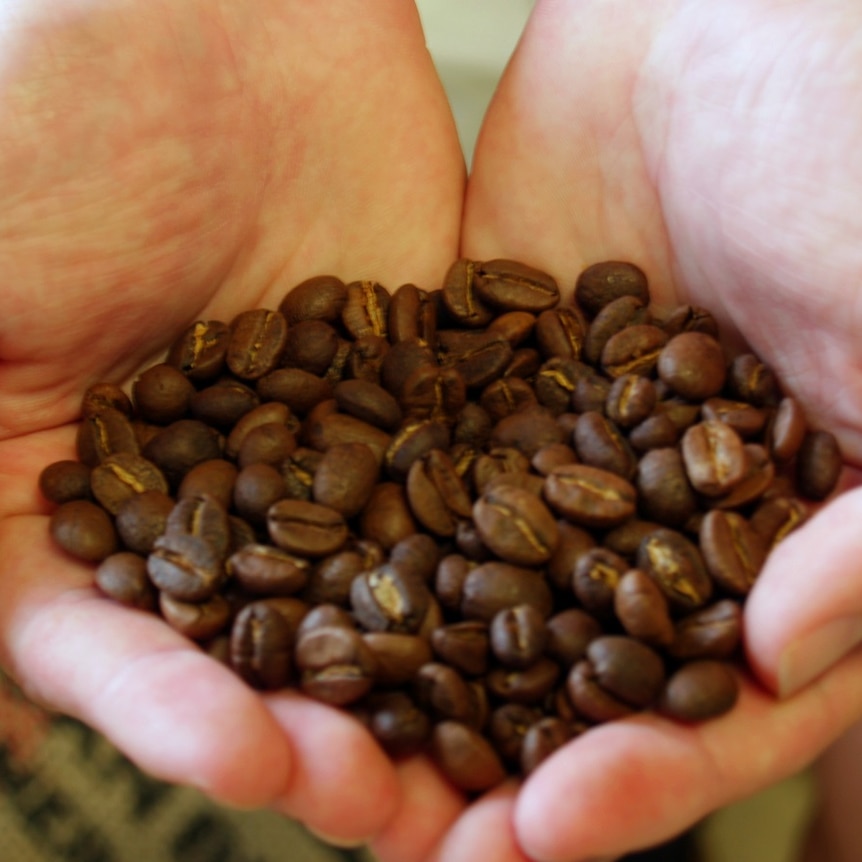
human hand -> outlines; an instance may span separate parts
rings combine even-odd
[[[540,2],[482,128],[468,188],[462,249],[477,260],[504,254],[544,267],[570,286],[583,266],[601,259],[631,259],[647,270],[656,302],[688,301],[713,309],[729,337],[741,336],[766,360],[817,425],[837,432],[847,460],[845,488],[855,488],[862,454],[857,297],[861,268],[859,249],[862,166],[858,153],[862,67],[859,9],[846,3],[688,2]],[[757,678],[745,680],[739,703],[729,715],[692,728],[647,715],[599,727],[570,743],[530,777],[519,794],[505,788],[474,804],[440,840],[429,859],[534,859],[565,862],[614,857],[665,840],[724,804],[756,791],[803,767],[862,714],[862,657],[851,649],[862,637],[862,546],[857,528],[862,501],[858,487],[835,499],[774,552],[748,602],[745,616],[747,652]],[[406,839],[420,818],[419,806],[403,811],[375,845],[386,859],[414,860]]]
[[[242,309],[276,306],[289,288],[308,276],[328,271],[348,279],[376,277],[393,288],[405,280],[436,278],[456,254],[464,171],[455,131],[412,4],[383,0],[357,14],[356,3],[221,0],[21,2],[0,11],[0,264],[4,273],[0,350],[0,461],[3,489],[0,513],[0,661],[35,699],[93,725],[148,771],[167,780],[195,785],[231,805],[275,805],[322,831],[349,838],[373,832],[390,816],[396,797],[395,776],[387,762],[356,723],[332,710],[287,696],[262,697],[155,619],[106,602],[92,588],[92,570],[59,553],[48,539],[46,507],[37,492],[37,474],[49,462],[74,455],[74,421],[84,387],[98,380],[128,381],[196,318],[229,320]]]

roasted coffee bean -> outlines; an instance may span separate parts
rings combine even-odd
[[[549,443],[538,449],[532,457],[530,462],[531,468],[541,475],[546,476],[557,467],[577,462],[577,455],[572,447],[564,443]]]
[[[184,417],[188,411],[190,398],[195,391],[194,387],[187,376],[173,366],[163,363],[151,367],[142,372],[132,385],[132,397],[138,416],[149,422],[164,424],[168,424]]]
[[[518,450],[512,447],[494,447],[484,454],[478,456],[472,464],[472,481],[476,491],[480,494],[484,492],[491,482],[502,474],[513,473],[527,473],[530,466],[529,459]]]
[[[368,501],[359,516],[359,530],[366,539],[377,541],[387,552],[400,541],[416,533],[419,527],[412,514],[404,486],[394,482],[382,482],[375,486]]]
[[[362,443],[369,447],[381,464],[392,439],[388,433],[368,423],[346,414],[330,413],[320,418],[307,422],[305,432],[308,446],[323,452],[334,445],[348,443]]]
[[[682,455],[677,448],[657,448],[646,452],[638,463],[635,483],[638,494],[638,506],[643,517],[657,521],[667,526],[678,528],[683,527],[694,514],[698,507],[697,497],[687,475]]]
[[[419,419],[406,421],[392,437],[384,455],[384,462],[388,475],[397,481],[404,481],[414,463],[433,450],[447,450],[451,436],[448,428],[444,422],[432,419]]]
[[[473,506],[473,518],[483,543],[501,559],[517,565],[540,565],[548,561],[554,553],[558,539],[558,532],[554,517],[539,497],[526,490],[510,485],[498,485],[493,488],[486,490]]]
[[[770,549],[805,521],[807,517],[807,511],[805,505],[799,500],[791,497],[781,496],[775,496],[763,501],[753,513],[750,519],[750,524],[753,530],[759,534]]]
[[[437,320],[436,309],[428,292],[409,282],[398,287],[391,297],[388,313],[388,328],[390,340],[394,343],[419,339],[433,348],[436,342],[436,334]]]
[[[526,311],[510,311],[499,314],[488,326],[488,330],[494,333],[502,335],[514,349],[528,339],[534,330],[537,320],[534,314]]]
[[[297,555],[315,558],[322,557],[339,550],[347,540],[348,530],[343,516],[333,508],[315,503],[297,500],[282,499],[270,506],[266,517],[268,532],[272,541],[281,549]]]
[[[372,631],[364,633],[362,637],[374,657],[376,683],[385,686],[396,686],[409,684],[417,674],[422,666],[432,661],[431,647],[427,639],[418,635],[393,632]]]
[[[324,321],[312,319],[298,322],[288,328],[278,363],[283,367],[296,367],[322,377],[331,366],[339,347],[340,341],[339,336],[335,328]]]
[[[582,464],[573,464],[556,468],[545,479],[545,498],[554,510],[578,524],[599,528],[612,527],[620,524],[635,514],[636,494],[634,487],[622,477],[608,471]]]
[[[408,394],[407,383],[421,370],[439,368],[437,353],[426,343],[418,339],[394,343],[390,346],[384,340],[385,354],[380,358],[379,371],[376,380],[385,390],[402,403]],[[415,380],[411,385],[411,389],[416,385]],[[355,348],[361,343],[357,342]]]
[[[153,611],[156,607],[156,592],[148,576],[146,558],[130,551],[119,551],[108,556],[99,563],[94,575],[95,584],[104,594],[124,605],[146,611]]]
[[[171,627],[190,639],[197,641],[206,641],[217,636],[228,627],[231,617],[231,608],[227,599],[222,594],[217,594],[202,602],[187,602],[181,601],[165,593],[159,595],[159,609],[162,616]]]
[[[143,555],[149,554],[158,538],[165,532],[168,517],[175,506],[174,500],[166,493],[154,490],[141,493],[130,497],[119,505],[114,520],[114,524],[123,546],[128,550]]]
[[[288,680],[292,668],[291,645],[292,634],[288,623],[282,615],[265,601],[256,601],[245,606],[233,622],[230,639],[230,661],[233,668],[247,683],[255,688],[266,690],[281,688]]]
[[[177,487],[186,473],[200,462],[222,457],[222,444],[218,433],[211,427],[197,420],[185,419],[170,424],[152,438],[141,454],[156,465],[165,475],[172,487]]]
[[[554,416],[558,416],[567,411],[579,380],[592,374],[592,370],[578,360],[559,357],[553,357],[542,364],[535,377],[534,386],[538,402],[546,407]]]
[[[169,542],[175,536],[193,535],[204,540],[220,560],[225,560],[230,552],[231,542],[231,533],[227,512],[213,497],[203,494],[198,496],[183,498],[177,502],[166,519],[164,537]]]
[[[758,533],[753,530],[743,516],[735,512],[713,510],[705,514],[700,528],[699,539],[703,557],[710,575],[723,588],[734,595],[746,595],[753,586],[756,578],[765,561],[767,550],[765,542]]]
[[[304,280],[289,291],[281,302],[278,308],[289,324],[296,324],[304,320],[322,320],[329,323],[339,322],[347,299],[346,287],[341,279],[332,275],[320,275]]]
[[[556,549],[546,565],[547,578],[552,586],[559,590],[566,591],[571,590],[571,576],[578,558],[588,550],[596,546],[596,538],[585,529],[574,525],[564,518],[557,521],[558,539]]]
[[[566,678],[565,685],[568,698],[578,713],[594,723],[600,723],[622,719],[634,713],[635,708],[609,692],[601,685],[596,670],[590,661],[585,658],[572,666]]]
[[[423,533],[416,533],[401,540],[390,549],[389,558],[390,563],[428,584],[432,582],[443,553],[443,547],[430,535]],[[379,552],[378,564],[384,561],[383,549],[374,544],[375,553]],[[366,542],[357,543],[362,546],[372,544]]]
[[[228,509],[232,503],[235,483],[239,472],[235,464],[225,459],[213,459],[198,464],[186,473],[181,482],[177,491],[177,498],[181,499],[206,494],[219,502],[223,508]]]
[[[532,387],[528,382],[516,377],[505,377],[493,382],[484,388],[479,398],[479,403],[489,414],[495,423],[522,410],[538,403]]]
[[[377,568],[359,575],[351,585],[351,605],[354,615],[367,630],[416,633],[422,624],[430,602],[430,593],[422,580],[390,564],[385,564]]]
[[[573,436],[573,444],[579,459],[583,464],[614,473],[630,481],[634,477],[637,466],[636,456],[618,427],[608,418],[597,412],[591,411],[581,414],[575,426]]]
[[[573,570],[571,584],[574,593],[583,607],[599,619],[604,619],[610,616],[614,606],[614,595],[620,579],[629,568],[629,564],[624,558],[604,547],[598,547],[587,551],[578,558]]]
[[[651,322],[650,314],[644,301],[636,296],[626,295],[613,300],[600,309],[588,327],[584,342],[583,357],[593,365],[599,365],[604,346],[612,336],[629,326],[646,324]]]
[[[488,736],[497,751],[503,759],[511,764],[520,764],[521,751],[524,738],[527,732],[542,716],[542,712],[538,709],[524,704],[508,703],[494,709],[491,713],[488,728]]]
[[[601,356],[601,367],[612,379],[628,374],[650,376],[655,369],[660,355],[667,342],[667,336],[663,330],[651,324],[642,324],[629,326],[612,335],[605,344]]]
[[[696,546],[680,533],[670,529],[660,528],[644,538],[639,548],[636,561],[637,567],[645,571],[654,579],[673,607],[685,611],[703,606],[712,595],[712,584],[700,552]]]
[[[740,400],[759,406],[765,406],[777,403],[780,391],[774,372],[764,363],[751,353],[744,353],[737,356],[731,363],[728,370],[728,387],[732,394]]]
[[[629,431],[628,440],[633,449],[639,452],[646,452],[652,449],[671,447],[675,445],[679,438],[679,430],[669,415],[665,413],[654,413]]]
[[[220,375],[224,369],[230,336],[230,329],[226,323],[216,320],[193,322],[173,345],[169,351],[166,362],[182,372],[194,383],[211,381]]]
[[[463,596],[463,586],[470,571],[475,567],[476,563],[461,554],[453,553],[444,556],[438,564],[434,579],[434,592],[444,609],[455,612],[460,607]]]
[[[72,556],[87,562],[97,563],[119,550],[119,542],[115,526],[110,517],[104,509],[89,500],[72,500],[61,505],[55,509],[50,519],[50,534],[57,545]]]
[[[431,645],[437,657],[460,672],[469,676],[477,677],[483,675],[488,670],[490,654],[490,641],[487,623],[479,621],[463,621],[439,627],[431,632]]]
[[[594,316],[609,303],[622,296],[634,296],[646,305],[649,299],[648,284],[646,276],[642,270],[632,263],[619,261],[607,261],[594,264],[583,270],[576,281],[575,292],[575,301],[587,314]]]
[[[110,456],[116,454],[139,454],[140,448],[133,423],[126,414],[114,408],[107,407],[84,416],[77,432],[76,446],[78,458],[86,465],[94,467]]]
[[[605,533],[602,539],[602,545],[630,561],[634,561],[641,543],[647,535],[659,529],[661,525],[655,522],[643,520],[639,518],[633,518]]]
[[[727,493],[745,477],[747,461],[742,440],[731,427],[719,421],[705,420],[689,428],[682,437],[681,450],[688,478],[695,490],[710,497],[716,497]]]
[[[534,664],[543,653],[548,640],[548,635],[543,615],[532,605],[518,605],[498,612],[491,621],[489,631],[491,649],[499,662],[508,668],[524,669]]]
[[[342,627],[355,631],[355,622],[351,614],[344,608],[326,603],[310,608],[302,618],[295,630],[295,640],[311,631],[324,627]],[[280,601],[296,601],[288,598]],[[270,603],[277,600],[266,600]]]
[[[475,283],[478,267],[476,262],[466,259],[460,259],[451,265],[445,274],[441,294],[443,303],[447,311],[455,321],[464,326],[475,328],[488,325],[495,316],[493,309],[486,305],[478,296]]]
[[[69,460],[61,460],[50,464],[42,470],[39,476],[39,489],[44,497],[51,503],[60,504],[74,500],[90,498],[90,468],[79,461]]]
[[[677,395],[690,400],[704,400],[716,395],[722,390],[726,377],[726,366],[724,354],[721,346],[715,338],[702,332],[688,331],[675,336],[663,347],[658,358],[657,370],[660,377]]]
[[[119,385],[105,382],[91,384],[85,391],[81,400],[81,416],[87,418],[99,414],[105,409],[116,410],[127,417],[132,418],[134,411],[133,405],[129,397]]]
[[[295,650],[295,663],[300,676],[300,686],[303,692],[316,699],[332,705],[342,706],[356,701],[371,690],[377,669],[374,653],[357,631],[341,626],[321,626],[302,633],[297,638]]]
[[[430,662],[419,668],[412,681],[412,690],[417,703],[435,717],[438,721],[453,720],[473,726],[476,709],[476,699],[472,688],[462,676],[452,667],[438,662]]]
[[[739,684],[736,677],[726,663],[712,660],[692,661],[674,672],[667,682],[656,707],[663,714],[679,721],[696,722],[721,715],[729,711],[738,700]]]
[[[608,418],[621,428],[630,428],[638,424],[650,416],[655,405],[657,398],[655,387],[650,379],[637,375],[623,375],[615,380],[610,389],[605,404],[605,413]]]
[[[297,441],[295,435],[287,426],[277,422],[271,422],[263,424],[251,429],[244,437],[237,454],[237,463],[240,469],[255,463],[267,463],[275,466],[281,464],[297,447]]]
[[[441,449],[433,449],[412,463],[407,477],[406,490],[411,510],[418,521],[436,536],[450,537],[455,535],[458,519],[465,519],[471,516],[472,507],[467,487],[457,472],[454,463],[447,453]]]
[[[231,555],[226,563],[227,572],[234,577],[244,590],[253,595],[272,596],[289,596],[300,592],[308,582],[310,563],[305,558],[298,557],[268,545],[254,543],[246,545]]]
[[[737,649],[741,641],[742,629],[742,613],[740,603],[730,599],[724,599],[686,615],[676,622],[674,638],[668,649],[669,654],[675,658],[685,660],[704,658],[724,659],[730,657]]]
[[[567,669],[585,657],[588,644],[603,633],[601,626],[594,616],[579,608],[568,608],[555,614],[547,620],[546,628],[547,632],[546,654]]]
[[[247,436],[256,429],[264,425],[281,424],[290,429],[292,418],[289,408],[280,402],[268,402],[259,405],[246,413],[235,423],[227,437],[224,448],[226,457],[236,461]]]
[[[378,384],[362,380],[343,380],[334,386],[333,395],[340,410],[376,427],[391,431],[399,425],[402,419],[402,411],[396,399],[386,390]]]
[[[507,563],[492,561],[474,567],[467,574],[462,586],[461,611],[464,618],[490,622],[499,611],[524,604],[534,606],[544,618],[549,616],[553,607],[553,599],[546,581],[538,571],[518,567]]]
[[[520,764],[522,772],[527,776],[556,751],[564,746],[572,737],[571,726],[557,717],[548,716],[537,721],[531,725],[524,736],[521,749]]]
[[[364,702],[369,712],[368,727],[373,736],[390,757],[397,758],[409,756],[421,752],[425,747],[432,732],[432,724],[426,713],[419,709],[409,696],[402,692],[381,692],[373,695]]]
[[[254,389],[242,382],[229,378],[214,383],[193,393],[189,399],[189,411],[194,418],[225,431],[229,430],[245,415],[260,405],[260,398]]]
[[[619,579],[614,594],[614,612],[627,634],[654,646],[667,647],[674,640],[674,627],[666,598],[656,582],[639,569],[630,569]]]
[[[259,463],[246,467],[238,473],[233,490],[233,505],[238,514],[256,526],[265,523],[268,511],[273,505],[287,496],[285,481],[278,469],[269,464]]]
[[[388,319],[389,294],[381,284],[371,280],[363,280],[346,284],[347,300],[342,313],[342,321],[346,329],[355,339],[367,335],[383,336],[387,335]]]
[[[703,307],[684,304],[676,307],[668,316],[661,321],[661,325],[671,338],[683,332],[700,332],[714,337],[718,337],[718,325],[712,313]]]
[[[168,492],[169,486],[164,474],[152,463],[141,456],[128,453],[117,453],[106,458],[91,471],[90,478],[92,496],[111,514],[116,515],[121,505],[132,496],[148,491]]]
[[[151,579],[158,588],[181,601],[203,601],[214,595],[227,579],[222,557],[202,536],[189,533],[171,535],[164,535],[156,540],[147,561],[147,567]]]
[[[804,496],[816,501],[824,500],[837,486],[842,467],[841,453],[835,436],[826,431],[813,431],[805,435],[797,455],[796,478],[800,493]]]
[[[478,793],[489,789],[501,783],[505,777],[505,770],[498,756],[488,741],[475,730],[463,723],[452,721],[442,721],[435,725],[431,736],[430,751],[432,759],[448,780],[456,787],[468,793]]]
[[[744,439],[752,438],[759,434],[765,426],[769,415],[766,409],[756,407],[748,403],[717,397],[713,397],[704,401],[701,410],[702,418],[709,420],[719,420],[730,426]]]
[[[380,474],[380,467],[373,451],[365,443],[353,443],[335,444],[325,451],[314,473],[312,484],[312,497],[315,502],[333,509],[348,519],[358,514],[369,500]]]
[[[298,368],[278,368],[256,381],[256,392],[260,399],[267,401],[283,402],[294,414],[304,415],[317,404],[323,402],[332,397],[332,384],[327,380]]]
[[[582,355],[587,328],[584,320],[574,307],[561,307],[543,311],[535,321],[535,336],[540,351],[545,358],[558,357],[580,359]]]
[[[287,339],[287,321],[280,312],[267,309],[256,309],[242,312],[232,321],[225,359],[229,370],[237,377],[244,380],[257,380],[278,366]]]
[[[659,694],[665,681],[664,665],[658,653],[634,638],[614,635],[604,635],[591,642],[587,649],[587,658],[592,666],[596,679],[603,689],[630,706],[643,708],[651,704]]]
[[[526,379],[534,377],[538,372],[542,364],[542,357],[540,353],[537,349],[529,347],[521,347],[514,350],[510,361],[503,373],[504,378],[515,377]]]
[[[502,259],[495,259],[480,264],[473,280],[476,293],[482,301],[496,308],[526,311],[537,313],[553,307],[559,302],[560,294],[556,280],[548,274],[518,261]]]
[[[513,351],[507,340],[499,334],[485,331],[455,331],[445,330],[438,333],[438,343],[442,365],[453,367],[460,373],[468,389],[479,389],[489,384],[502,375],[513,357]]]
[[[514,669],[498,667],[490,671],[485,680],[485,685],[489,693],[500,700],[526,704],[539,704],[551,693],[560,676],[560,668],[555,662],[543,656],[524,669]]]
[[[522,453],[526,459],[530,459],[542,448],[547,445],[567,442],[565,433],[549,410],[535,404],[524,408],[498,421],[491,434],[490,442],[491,448],[513,448]]]

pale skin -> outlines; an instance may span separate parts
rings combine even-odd
[[[384,862],[536,859],[563,862],[615,857],[670,837],[721,805],[768,785],[809,763],[862,716],[862,657],[851,649],[862,636],[860,497],[854,487],[862,450],[858,347],[862,166],[862,9],[848,2],[540,1],[489,111],[466,190],[457,139],[411,3],[378,2],[358,16],[351,2],[54,2],[0,6],[0,262],[5,279],[0,338],[0,468],[3,472],[0,572],[0,661],[33,697],[99,728],[146,770],[172,781],[192,783],[231,805],[274,807],[339,842],[368,841]],[[128,379],[190,321],[274,304],[300,279],[321,272],[435,286],[458,251],[471,257],[516,256],[551,271],[568,290],[584,264],[612,256],[635,260],[647,271],[659,304],[685,299],[712,308],[731,337],[744,339],[771,364],[817,422],[837,432],[847,458],[847,490],[772,555],[746,609],[746,645],[754,672],[734,713],[698,728],[678,726],[648,715],[589,732],[549,760],[521,789],[509,784],[468,806],[419,758],[393,768],[353,720],[291,694],[259,696],[153,619],[100,601],[90,587],[91,572],[52,550],[35,482],[42,465],[71,453],[76,398],[96,378]],[[857,859],[852,830],[826,838],[829,862]]]

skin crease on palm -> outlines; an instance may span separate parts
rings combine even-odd
[[[596,729],[544,764],[519,793],[509,785],[468,806],[419,758],[393,768],[352,720],[291,694],[258,696],[153,620],[94,599],[87,570],[52,551],[34,481],[42,465],[72,452],[71,421],[83,386],[99,378],[128,379],[190,321],[273,304],[302,277],[322,272],[434,286],[458,250],[471,257],[514,256],[548,269],[568,287],[584,264],[611,256],[634,260],[646,269],[659,305],[682,299],[712,308],[732,338],[743,337],[773,367],[818,423],[837,431],[851,466],[862,460],[855,287],[862,277],[861,217],[862,9],[848,2],[545,0],[539,3],[485,120],[461,217],[463,170],[452,125],[411,4],[389,0],[355,15],[355,3],[80,0],[64,3],[22,1],[0,7],[0,257],[6,283],[0,334],[0,463],[4,489],[0,527],[0,659],[34,696],[99,728],[145,768],[167,779],[195,784],[233,805],[271,805],[339,841],[369,840],[383,862],[546,859],[570,862],[619,854],[668,838],[711,810],[798,770],[862,715],[861,658],[852,654],[798,692],[799,666],[810,653],[792,645],[826,621],[862,618],[858,492],[849,490],[774,553],[746,608],[747,649],[760,684],[747,680],[734,713],[696,729],[646,716]]]

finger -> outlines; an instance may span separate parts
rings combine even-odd
[[[724,716],[695,727],[674,723],[650,714],[597,727],[578,738],[542,765],[527,781],[515,811],[516,832],[527,854],[545,862],[568,862],[619,855],[657,844],[679,834],[709,812],[754,792],[799,770],[862,713],[862,654],[857,653],[841,662],[829,675],[791,699],[779,702],[750,680],[745,680],[736,708]]]
[[[783,696],[791,695],[808,684],[862,641],[862,537],[858,528],[862,515],[862,487],[840,495],[777,546],[771,554],[746,604],[745,617],[747,651],[751,665],[769,688]]]
[[[364,844],[390,820],[397,806],[399,786],[391,763],[361,724],[352,716],[294,693],[279,693],[267,697],[269,709],[285,736],[291,739],[293,748],[292,775],[274,804],[277,809],[307,825],[311,830],[335,844]]]
[[[396,813],[383,830],[371,841],[370,846],[381,862],[425,862],[465,808],[465,798],[441,778],[439,773],[425,757],[415,757],[397,765],[396,772],[400,788],[400,800]]]
[[[47,533],[47,517],[25,516],[5,519],[0,526],[0,577],[4,599],[0,606],[0,659],[31,696],[96,728],[144,770],[169,782],[192,785],[229,804],[253,807],[269,803],[289,781],[291,757],[288,742],[259,697],[233,674],[152,615],[124,608],[99,596],[92,587],[92,569],[70,561],[53,548]]]
[[[531,862],[518,845],[513,827],[513,819],[517,790],[515,782],[507,782],[484,796],[470,806],[446,834],[430,856],[427,862],[473,862],[480,859],[498,862]]]

